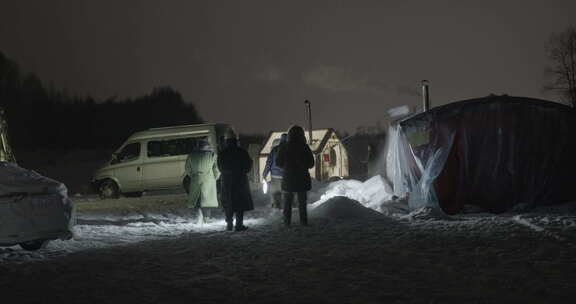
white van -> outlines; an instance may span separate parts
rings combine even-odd
[[[207,138],[212,146],[216,149],[221,146],[224,136],[230,128],[227,124],[198,124],[169,127],[155,128],[135,133],[128,138],[113,154],[109,162],[96,171],[92,179],[92,186],[101,198],[117,198],[121,194],[129,196],[136,196],[145,191],[149,191],[180,188],[187,184],[185,172],[185,162],[189,153],[198,147],[200,140]]]

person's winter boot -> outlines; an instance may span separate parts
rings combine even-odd
[[[244,231],[248,229],[248,227],[243,225],[239,225],[241,226],[236,226],[235,229],[236,232]]]
[[[243,223],[243,212],[241,211],[237,212],[236,211],[235,217],[236,215],[236,224],[235,231],[243,231],[248,229],[248,227],[244,226]]]
[[[286,226],[290,226],[291,224],[292,211],[291,208],[285,206],[285,207],[283,210],[283,217],[284,225]]]
[[[197,224],[200,225],[204,224],[204,218],[203,213],[201,209],[198,209],[197,218]]]
[[[305,206],[304,208],[300,208],[299,211],[300,224],[304,226],[308,226],[307,211]]]
[[[230,222],[228,222],[227,225],[226,230],[228,231],[232,231],[233,229],[234,228],[232,223]]]

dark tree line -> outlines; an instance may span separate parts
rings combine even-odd
[[[115,148],[134,132],[149,128],[175,125],[201,123],[203,122],[193,104],[185,102],[180,93],[168,86],[154,88],[150,94],[138,97],[119,100],[113,97],[101,102],[89,97],[72,96],[65,91],[48,87],[34,74],[22,75],[18,65],[0,52],[0,105],[4,108],[11,144],[16,149],[61,148]]]
[[[549,91],[553,91],[559,94],[562,100],[571,106],[576,107],[576,26],[568,26],[564,31],[551,34],[546,49],[550,65],[545,69],[546,74],[549,78],[549,82],[544,86],[544,90]]]

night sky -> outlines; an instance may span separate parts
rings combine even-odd
[[[23,71],[35,73],[43,80],[68,91],[104,99],[111,96],[134,97],[150,93],[153,87],[168,85],[181,92],[186,100],[194,102],[203,118],[209,122],[230,122],[241,132],[258,133],[286,129],[293,123],[304,124],[304,99],[312,100],[314,127],[331,127],[352,132],[359,126],[375,126],[377,122],[386,123],[387,109],[401,105],[420,105],[420,80],[429,79],[432,105],[438,105],[469,98],[481,97],[493,93],[558,100],[557,96],[541,93],[546,63],[545,45],[551,33],[564,30],[568,25],[576,23],[576,1],[311,1],[175,1],[132,0],[112,1],[80,0],[20,1],[3,1],[0,10],[0,50],[20,64]]]

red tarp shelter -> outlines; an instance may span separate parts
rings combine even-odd
[[[390,125],[386,148],[385,175],[392,185],[395,195],[402,197],[408,196],[411,208],[427,205],[438,206],[449,215],[460,212],[465,205],[474,205],[494,213],[503,212],[518,204],[529,206],[556,204],[576,199],[576,180],[573,176],[576,172],[576,110],[563,104],[532,98],[491,95],[487,97],[460,101],[444,105],[395,121]]]

